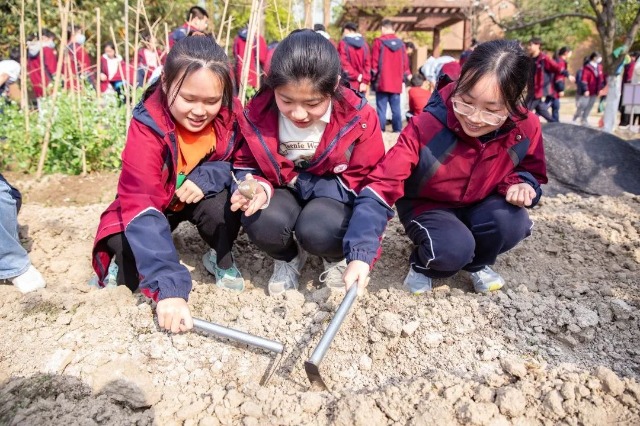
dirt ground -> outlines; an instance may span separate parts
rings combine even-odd
[[[466,274],[438,281],[432,293],[416,297],[401,290],[411,246],[394,218],[384,240],[384,253],[373,273],[368,293],[358,298],[320,367],[331,388],[328,392],[311,390],[303,366],[344,295],[319,286],[320,260],[312,257],[303,272],[300,289],[274,299],[266,294],[266,284],[273,264],[241,235],[234,251],[248,288],[241,294],[219,290],[200,262],[205,247],[194,228],[183,223],[174,234],[175,243],[195,282],[190,301],[193,316],[285,343],[286,349],[281,359],[269,353],[196,332],[173,336],[157,330],[151,303],[123,287],[98,290],[86,285],[91,275],[89,255],[98,218],[115,192],[117,174],[82,177],[49,176],[39,182],[29,176],[9,174],[10,180],[25,193],[25,202],[20,218],[24,240],[32,260],[47,279],[48,288],[23,296],[9,284],[0,286],[0,424],[31,425],[216,425],[220,424],[453,425],[575,425],[640,425],[640,196],[584,198],[572,194],[548,198],[530,212],[535,223],[533,235],[501,258],[495,266],[508,282],[503,290],[487,296],[474,294]],[[270,371],[274,373],[266,385],[260,384]]]

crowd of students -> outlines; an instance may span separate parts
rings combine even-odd
[[[192,11],[187,25],[172,33],[174,43],[163,61],[161,76],[149,85],[135,110],[128,131],[116,197],[100,217],[91,258],[99,288],[115,283],[139,291],[156,301],[159,327],[174,332],[189,330],[193,325],[188,301],[192,286],[190,273],[181,262],[170,234],[182,220],[193,224],[209,247],[202,262],[222,290],[243,291],[243,275],[233,256],[233,245],[241,226],[255,246],[273,259],[273,268],[266,290],[272,297],[299,288],[298,279],[309,255],[321,257],[323,265],[317,280],[332,288],[365,287],[377,259],[382,255],[381,244],[388,221],[395,215],[394,205],[413,246],[404,283],[409,292],[418,294],[431,290],[434,280],[465,271],[477,292],[500,290],[506,281],[491,267],[499,256],[531,234],[531,223],[526,209],[535,205],[541,197],[541,185],[547,182],[539,118],[527,110],[524,97],[529,79],[530,58],[516,41],[498,40],[477,44],[450,73],[460,72],[453,81],[446,72],[432,87],[410,72],[405,45],[388,27],[370,49],[352,24],[345,25],[343,39],[333,44],[323,30],[295,30],[275,47],[268,62],[267,48],[239,33],[230,59],[212,37],[200,35],[207,27]],[[403,130],[397,117],[392,118],[392,131],[401,131],[398,142],[386,153],[382,137],[387,103],[395,111],[403,80],[410,77],[421,105],[413,105],[414,115]],[[252,65],[263,58],[268,71],[258,92],[243,109],[235,94],[238,73],[237,62],[247,47],[252,48]],[[21,262],[13,261],[9,272],[2,271],[0,278],[16,278],[31,266],[20,252]],[[1,198],[17,215],[17,193],[2,180]],[[105,84],[121,70],[108,62],[118,57],[111,50],[105,53]],[[9,231],[2,238],[16,238],[15,213],[3,227]],[[375,85],[378,111],[370,106],[364,94]],[[81,37],[72,40],[81,65]],[[22,287],[23,292],[45,285]],[[255,68],[256,85],[262,72]],[[398,81],[386,74],[391,69]]]

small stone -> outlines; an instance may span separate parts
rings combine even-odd
[[[402,327],[402,331],[401,335],[404,337],[408,337],[414,334],[420,324],[420,321],[413,321],[406,324]]]
[[[574,400],[576,396],[575,394],[575,390],[576,388],[574,383],[566,382],[562,385],[560,392],[564,399],[570,401]]]
[[[452,403],[452,405],[461,398],[464,394],[464,390],[462,386],[460,385],[455,385],[448,388],[444,391],[444,398]]]
[[[359,369],[362,371],[367,371],[371,370],[373,360],[366,354],[364,354],[360,357],[359,362]]]
[[[498,407],[494,404],[488,403],[479,403],[471,401],[469,402],[460,404],[457,408],[457,415],[463,424],[483,425],[487,425],[493,417],[499,413]]]
[[[474,394],[474,397],[473,397],[476,402],[493,402],[495,395],[495,391],[491,388],[484,385],[480,385],[476,387]]]
[[[322,397],[319,393],[313,392],[308,392],[303,394],[301,398],[300,404],[304,412],[308,413],[313,414],[317,413],[321,409],[324,402]]]
[[[520,378],[524,378],[527,374],[527,369],[525,363],[519,360],[510,358],[502,361],[501,365],[505,371],[513,376]]]
[[[318,304],[322,304],[328,300],[331,294],[331,289],[327,287],[323,287],[311,293],[311,300],[316,303]]]
[[[203,418],[199,421],[198,426],[219,426],[220,424],[219,420],[215,417],[211,416],[208,416]]]
[[[389,336],[394,337],[400,336],[402,329],[402,322],[400,316],[394,313],[390,312],[384,312],[380,314],[375,318],[376,328],[381,332]]]
[[[602,383],[604,390],[609,393],[613,396],[619,396],[624,392],[625,386],[623,381],[619,379],[615,373],[609,369],[603,366],[598,366],[593,374],[600,379]]]
[[[262,407],[256,403],[252,401],[245,401],[240,408],[240,412],[244,415],[259,418],[262,416]]]
[[[239,392],[235,389],[232,389],[227,392],[225,398],[228,402],[231,408],[239,407],[244,401],[244,395]]]
[[[505,387],[498,390],[496,400],[496,404],[499,408],[501,413],[507,416],[516,417],[523,413],[526,408],[526,399],[524,395],[520,390],[513,387]]]
[[[610,301],[610,306],[613,312],[614,318],[617,321],[624,321],[630,319],[633,311],[633,308],[629,305],[623,300],[619,299],[614,299]]]
[[[189,419],[197,417],[198,414],[206,410],[208,405],[205,401],[201,400],[196,400],[198,401],[185,403],[179,411],[175,414],[178,419],[183,421]]]
[[[188,348],[189,344],[188,342],[187,335],[179,334],[174,334],[176,335],[172,335],[172,341],[173,347],[179,351],[184,351]]]
[[[424,341],[425,345],[430,348],[436,348],[443,342],[444,338],[443,334],[438,332],[432,332],[430,333],[429,333],[425,336]]]
[[[287,300],[288,304],[290,304],[297,307],[301,307],[303,306],[305,302],[305,298],[303,294],[297,290],[289,290],[285,292],[285,300]]]
[[[599,322],[598,313],[583,306],[579,305],[574,309],[574,313],[577,325],[582,328],[593,327],[597,326]]]
[[[557,390],[553,390],[547,394],[543,402],[543,408],[548,412],[560,418],[565,417],[566,413],[562,405],[563,399],[559,392]]]

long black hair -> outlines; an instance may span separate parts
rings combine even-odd
[[[336,48],[322,35],[307,29],[293,31],[279,43],[274,52],[269,73],[266,79],[266,84],[273,89],[291,83],[307,80],[311,83],[316,91],[327,96],[332,96],[336,95],[339,77],[341,73],[341,64]]]
[[[191,74],[201,69],[206,68],[219,78],[223,89],[222,105],[231,111],[233,102],[233,89],[228,58],[223,49],[211,37],[200,35],[186,37],[176,42],[168,54],[162,73],[162,77],[157,79],[145,92],[144,97],[145,99],[161,86],[162,88],[162,101],[171,106],[175,100],[185,79]],[[173,93],[168,93],[175,81],[176,83]]]
[[[523,119],[527,116],[526,110],[522,108],[525,104],[524,94],[530,75],[531,59],[524,51],[516,41],[502,40],[495,40],[478,44],[464,63],[454,94],[459,94],[469,92],[481,78],[487,75],[495,75],[501,95],[510,115]]]

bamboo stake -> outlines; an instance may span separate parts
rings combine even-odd
[[[165,22],[164,21],[165,37],[165,51],[168,52],[170,48],[169,32],[168,28],[168,24]]]
[[[251,54],[253,50],[253,45],[255,37],[257,10],[262,4],[262,0],[252,0],[252,7],[249,22],[248,29],[247,42],[245,46],[241,76],[240,93],[240,100],[244,106],[245,100],[246,90],[251,64]]]
[[[21,0],[21,5],[20,39],[20,51],[21,73],[21,105],[24,115],[26,144],[29,145],[30,133],[29,106],[28,102],[27,79],[27,52],[26,37],[24,17],[25,15],[25,0]]]
[[[261,28],[262,8],[262,0],[261,0],[259,8],[256,14],[256,22],[257,20],[256,29],[256,34],[255,38],[256,48],[256,89],[259,90],[261,85],[261,81],[260,58],[260,43],[261,31],[260,33]]]
[[[43,97],[47,97],[47,87],[45,79],[45,70],[44,55],[42,41],[43,34],[42,33],[41,1],[37,0],[37,11],[38,29],[38,33],[40,48],[39,54],[40,64],[41,83],[42,89]]]
[[[276,19],[279,31],[280,37],[281,41],[284,37],[283,29],[281,21],[279,15],[278,3],[277,0],[273,0],[273,6],[275,11]]]
[[[227,28],[226,38],[225,47],[225,51],[228,52],[230,41],[230,33],[232,25],[232,22],[234,18],[233,16],[230,16],[228,21]]]
[[[291,14],[292,0],[289,0],[288,7],[287,23],[286,28],[286,34],[287,36],[290,32],[290,30]]]
[[[126,72],[128,73],[130,68],[129,49],[129,0],[124,0],[124,21],[125,41],[124,50],[125,60],[125,64]],[[129,123],[131,116],[131,100],[130,91],[128,87],[124,86],[125,88],[125,95],[126,117],[126,122]],[[122,78],[126,79],[126,75],[122,74]]]
[[[100,105],[101,97],[101,61],[101,27],[100,8],[96,8],[96,16],[97,36],[97,40],[96,53],[97,59],[96,63],[97,69],[96,88],[97,92],[96,94],[97,104]]]
[[[36,174],[37,179],[41,178],[51,136],[51,130],[54,114],[51,110],[48,117],[39,161]],[[61,75],[63,55],[67,39],[67,33],[63,29],[61,36],[61,42],[59,48],[59,55],[56,70],[52,97],[51,98],[51,109],[54,106],[57,98]],[[65,8],[61,12],[61,27],[66,28],[68,20],[68,16],[70,7],[70,0],[65,0]],[[58,0],[59,9],[61,9],[60,1]]]
[[[222,36],[223,27],[224,25],[223,24],[226,18],[227,10],[229,2],[229,0],[225,0],[225,2],[222,15],[220,20],[222,24],[221,25],[218,32],[217,40],[220,40]]]
[[[137,101],[137,97],[138,69],[138,65],[139,35],[139,31],[141,8],[141,0],[137,0],[136,15],[136,21],[134,43],[134,55],[133,73],[134,71],[133,83],[132,90],[133,88],[132,99],[132,107],[134,107]]]

